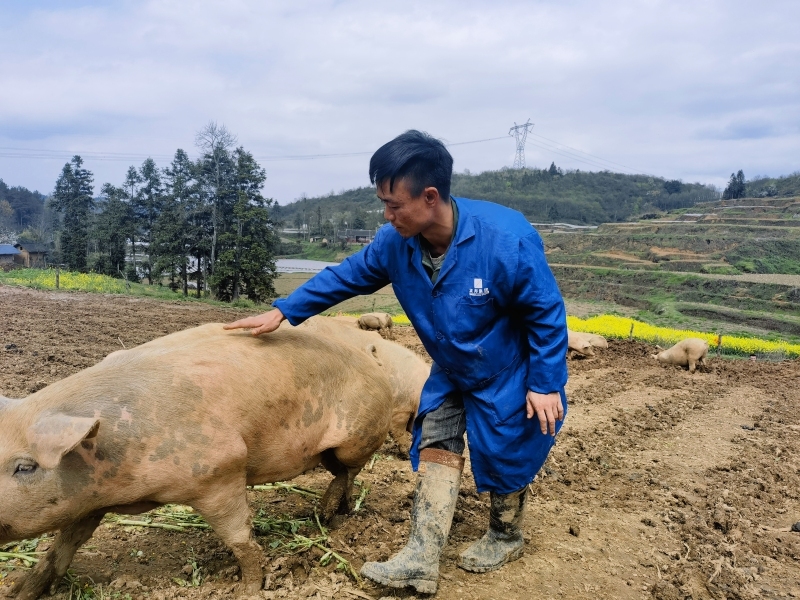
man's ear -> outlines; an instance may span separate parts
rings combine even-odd
[[[430,187],[426,187],[423,191],[423,195],[426,203],[432,206],[438,201],[441,197],[439,193],[438,188],[432,186]]]
[[[64,456],[85,440],[93,438],[97,435],[100,423],[99,419],[71,416],[61,413],[56,413],[41,418],[28,429],[27,437],[33,456],[42,468],[49,469],[55,468]]]

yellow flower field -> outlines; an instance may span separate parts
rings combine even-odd
[[[94,273],[81,273],[65,271],[61,271],[59,278],[59,290],[82,291],[100,293],[126,293],[125,281]],[[42,289],[52,290],[56,289],[56,271],[52,269],[20,269],[4,274],[0,280],[4,283]]]
[[[654,326],[637,320],[611,315],[602,315],[585,319],[571,316],[567,317],[568,327],[574,331],[593,333],[619,339],[631,337],[637,340],[651,343],[672,344],[686,338],[693,337],[707,340],[711,349],[718,347],[718,334]],[[768,354],[779,353],[789,357],[800,357],[800,345],[783,342],[723,335],[721,339],[721,350],[739,354]]]
[[[670,345],[686,338],[693,337],[707,340],[711,349],[717,349],[720,340],[718,334],[654,326],[637,320],[611,315],[603,315],[585,319],[571,316],[567,317],[568,327],[574,331],[599,334],[609,338],[625,339],[631,337],[637,340],[655,344]],[[781,354],[789,358],[800,357],[800,345],[781,341],[773,341],[724,335],[721,339],[721,348],[723,352],[745,355]],[[408,317],[404,314],[392,316],[393,322],[398,325],[411,325]],[[359,313],[348,316],[360,317]]]

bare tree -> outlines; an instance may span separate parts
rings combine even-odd
[[[210,270],[213,274],[216,257],[216,249],[219,230],[219,210],[224,182],[223,173],[223,163],[230,160],[231,152],[237,142],[236,136],[229,132],[224,125],[218,125],[215,121],[211,121],[196,134],[195,145],[203,154],[201,162],[205,168],[203,170],[210,176],[209,180],[213,188],[212,209],[212,240],[210,252]]]

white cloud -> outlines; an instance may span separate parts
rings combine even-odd
[[[0,74],[6,91],[0,98],[0,147],[62,150],[55,160],[13,158],[0,148],[0,175],[7,183],[50,191],[68,152],[83,151],[97,183],[120,182],[128,165],[151,153],[163,166],[178,146],[193,152],[194,132],[211,119],[225,124],[258,157],[371,151],[404,129],[419,128],[452,142],[495,137],[531,116],[537,134],[644,172],[722,184],[732,170],[776,174],[795,172],[800,151],[800,44],[793,29],[800,15],[797,2],[706,1],[522,2],[463,1],[380,3],[364,1],[260,2],[163,1],[0,6]],[[308,161],[263,162],[268,171],[267,193],[285,203],[305,193],[310,195],[366,184],[368,155]],[[452,147],[458,170],[478,171],[512,164],[513,140]],[[526,150],[528,165],[594,168],[547,148],[538,137]],[[133,154],[131,161],[100,160],[89,152]]]

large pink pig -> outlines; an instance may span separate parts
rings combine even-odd
[[[115,352],[96,365],[49,386],[22,400],[0,399],[0,543],[34,537],[51,530],[61,530],[53,546],[27,577],[17,582],[12,592],[18,599],[34,599],[66,571],[77,549],[90,537],[106,512],[136,514],[167,503],[189,504],[199,511],[234,553],[242,568],[241,593],[254,594],[262,585],[261,549],[253,538],[245,485],[290,479],[321,463],[336,476],[321,501],[325,517],[347,510],[354,478],[385,438],[394,412],[392,390],[385,371],[369,353],[307,328],[284,329],[256,339],[244,332],[225,332],[220,324],[211,324],[165,336],[130,350]]]

